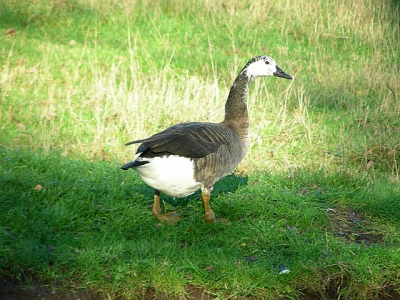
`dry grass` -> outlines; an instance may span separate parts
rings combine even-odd
[[[271,3],[267,1],[245,2],[230,1],[219,4],[210,1],[196,2],[189,5],[183,1],[168,2],[168,12],[192,14],[202,9],[199,20],[214,30],[222,26],[226,26],[230,43],[227,47],[232,54],[228,64],[220,65],[218,50],[208,36],[208,53],[202,53],[206,76],[190,71],[175,70],[170,62],[179,59],[168,50],[178,48],[159,21],[165,3],[150,1],[143,4],[155,10],[148,21],[163,47],[157,59],[163,63],[160,68],[143,40],[144,36],[131,30],[131,20],[138,2],[102,1],[78,1],[79,5],[93,9],[100,15],[110,16],[110,22],[123,25],[121,30],[126,48],[114,54],[103,48],[97,38],[96,29],[87,29],[84,41],[66,40],[56,43],[51,39],[30,38],[27,32],[17,32],[17,36],[6,35],[2,37],[3,46],[1,55],[4,59],[1,81],[1,113],[2,130],[12,133],[1,143],[7,147],[28,147],[32,149],[62,149],[64,154],[123,161],[132,156],[132,149],[122,147],[129,140],[148,136],[174,123],[188,121],[218,121],[222,119],[224,103],[235,76],[250,56],[242,52],[242,46],[237,44],[236,33],[244,23],[249,32],[255,28],[265,40],[247,38],[247,42],[258,50],[257,55],[265,51],[275,57],[282,68],[295,77],[292,83],[269,79],[258,79],[250,91],[250,105],[252,129],[252,149],[243,164],[247,170],[268,168],[275,170],[304,168],[319,169],[336,169],[343,166],[343,158],[325,154],[345,143],[347,161],[358,170],[371,169],[371,161],[386,166],[394,180],[399,179],[399,121],[400,107],[398,99],[400,77],[398,57],[399,33],[399,11],[393,10],[390,1],[335,1],[327,3],[297,0]],[[53,13],[68,13],[74,5],[60,0],[50,4],[38,1],[26,10],[31,13],[40,12],[35,18],[49,16]],[[15,42],[19,48],[29,48],[33,42],[36,56],[24,55],[14,49]],[[277,30],[281,36],[270,41],[262,31],[265,27]],[[137,57],[142,50],[150,68],[143,69],[143,56]],[[122,9],[122,15],[118,17],[114,12]],[[15,6],[17,2],[8,1],[8,6]]]

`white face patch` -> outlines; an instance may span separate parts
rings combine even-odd
[[[261,76],[273,76],[277,69],[276,70],[276,65],[275,61],[271,58],[268,57],[264,59],[261,59],[251,64],[247,67],[247,71],[246,71],[248,76],[258,77]]]

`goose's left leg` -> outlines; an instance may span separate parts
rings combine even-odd
[[[211,224],[219,222],[222,223],[230,224],[230,223],[229,219],[220,218],[216,218],[215,215],[210,206],[211,191],[212,189],[203,188],[201,194],[204,206],[205,214],[205,220],[206,222]]]
[[[180,218],[179,214],[175,212],[171,212],[166,214],[162,214],[161,212],[160,199],[160,193],[156,188],[154,191],[154,198],[153,213],[161,222],[165,222],[171,224],[176,222],[180,220]]]

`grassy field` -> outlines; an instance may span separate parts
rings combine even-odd
[[[0,275],[20,280],[28,289],[35,279],[50,286],[71,290],[88,290],[105,299],[161,297],[167,299],[193,297],[200,292],[211,298],[228,299],[331,299],[382,299],[386,296],[400,297],[400,63],[400,14],[398,1],[349,0],[321,1],[178,1],[32,1],[2,0],[0,4],[0,169]],[[126,142],[151,135],[175,123],[189,121],[220,121],[229,89],[238,72],[251,57],[260,54],[272,55],[283,70],[295,78],[291,82],[271,78],[255,80],[250,89],[251,150],[236,172],[216,185],[211,204],[217,216],[231,219],[231,225],[208,225],[202,222],[203,210],[199,194],[176,200],[165,197],[165,210],[177,209],[184,218],[172,227],[159,224],[151,214],[152,190],[133,172],[123,172],[119,167],[133,157],[134,148],[123,146]]]

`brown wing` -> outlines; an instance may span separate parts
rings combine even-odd
[[[222,125],[217,123],[211,123],[191,122],[189,123],[181,123],[170,127],[165,130],[146,139],[136,140],[126,144],[127,145],[138,143],[142,143],[137,150],[137,153],[142,153],[140,157],[153,157],[162,153],[166,153],[188,157],[197,158],[204,157],[212,153],[214,153],[223,145],[227,145],[232,139],[233,131]]]

